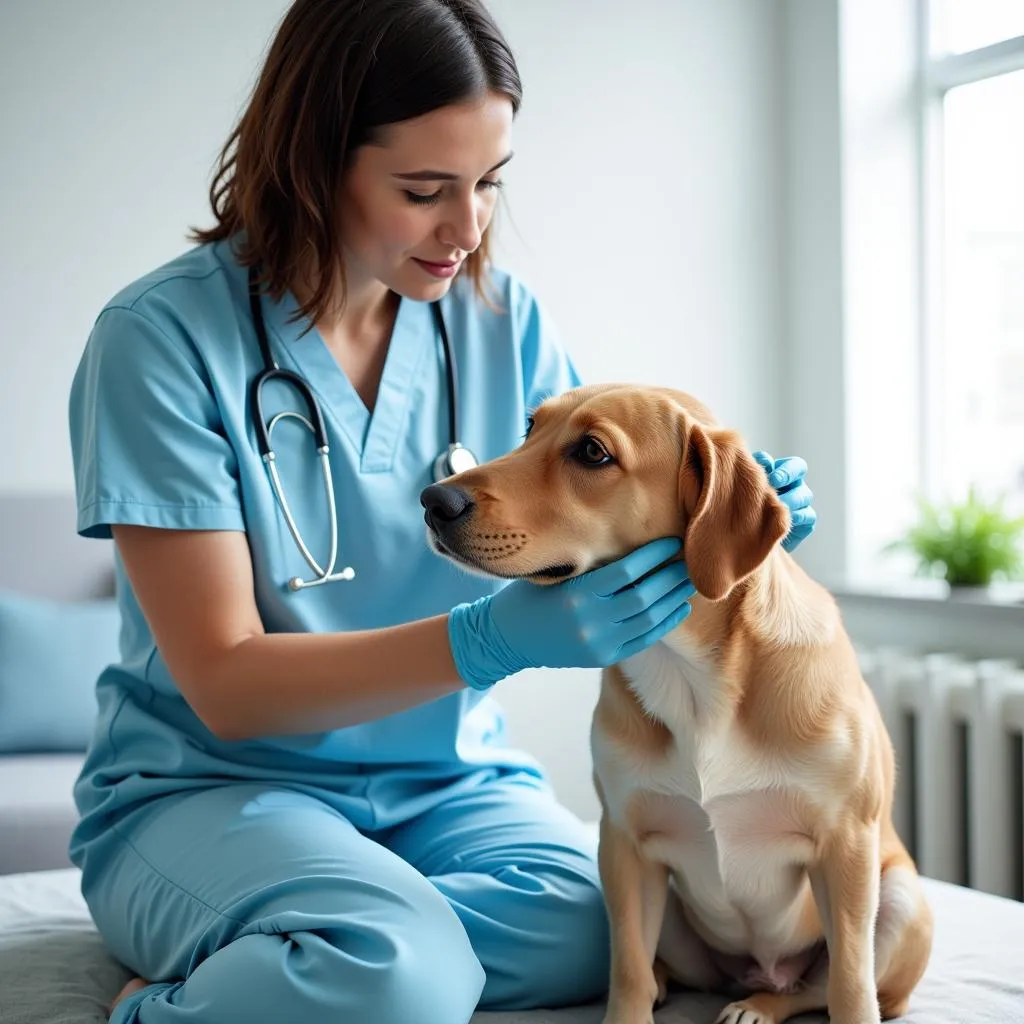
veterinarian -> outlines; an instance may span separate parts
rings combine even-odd
[[[479,0],[298,0],[286,14],[212,186],[213,226],[194,235],[197,247],[125,288],[100,311],[73,382],[69,411],[81,535],[115,538],[123,659],[100,676],[95,734],[75,794],[82,817],[70,847],[95,921],[111,951],[138,976],[119,996],[110,1018],[118,1024],[217,1024],[298,1021],[459,1024],[475,1010],[565,1004],[596,997],[607,988],[607,930],[592,840],[578,819],[557,803],[540,765],[506,744],[502,714],[487,692],[495,682],[527,666],[602,666],[653,643],[687,617],[692,588],[680,563],[657,569],[681,543],[668,537],[578,579],[548,587],[464,575],[428,549],[418,496],[439,469],[498,456],[519,444],[532,406],[579,381],[538,301],[516,280],[488,266],[488,232],[522,89],[512,54]],[[762,462],[794,512],[793,547],[815,525],[802,461]]]

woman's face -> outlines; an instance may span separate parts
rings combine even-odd
[[[378,282],[400,295],[425,302],[443,297],[466,256],[477,248],[492,217],[500,184],[500,169],[511,156],[512,103],[505,95],[490,93],[480,100],[443,107],[420,117],[383,128],[377,141],[359,147],[343,180],[340,217],[347,282],[350,291]]]

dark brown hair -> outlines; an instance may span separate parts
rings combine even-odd
[[[480,0],[297,0],[282,18],[248,105],[221,152],[209,196],[217,224],[208,229],[192,229],[190,240],[205,243],[240,237],[236,255],[244,266],[260,263],[263,285],[275,300],[299,282],[310,290],[298,313],[315,322],[326,312],[335,268],[344,276],[338,233],[337,208],[341,179],[357,147],[375,141],[377,129],[494,91],[507,95],[517,113],[523,91],[513,54]],[[467,257],[464,268],[481,294],[489,257],[487,231],[478,249]]]

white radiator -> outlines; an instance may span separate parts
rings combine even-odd
[[[897,780],[894,816],[896,828],[924,875],[1024,901],[1024,752],[1024,668],[1005,660],[968,661],[956,655],[939,654],[917,655],[886,649],[859,650],[863,674],[875,695],[896,751]]]

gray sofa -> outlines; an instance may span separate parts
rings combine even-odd
[[[0,875],[69,866],[68,839],[78,815],[72,797],[72,787],[82,762],[82,754],[57,752],[0,756]]]
[[[74,500],[68,495],[8,496],[0,496],[0,590],[61,602],[81,602],[105,597],[113,593],[112,545],[108,542],[82,540],[76,534]],[[69,866],[67,843],[77,816],[71,790],[83,759],[84,750],[34,750],[0,753],[0,874]],[[0,691],[0,716],[6,712]],[[92,688],[88,678],[82,685]]]

